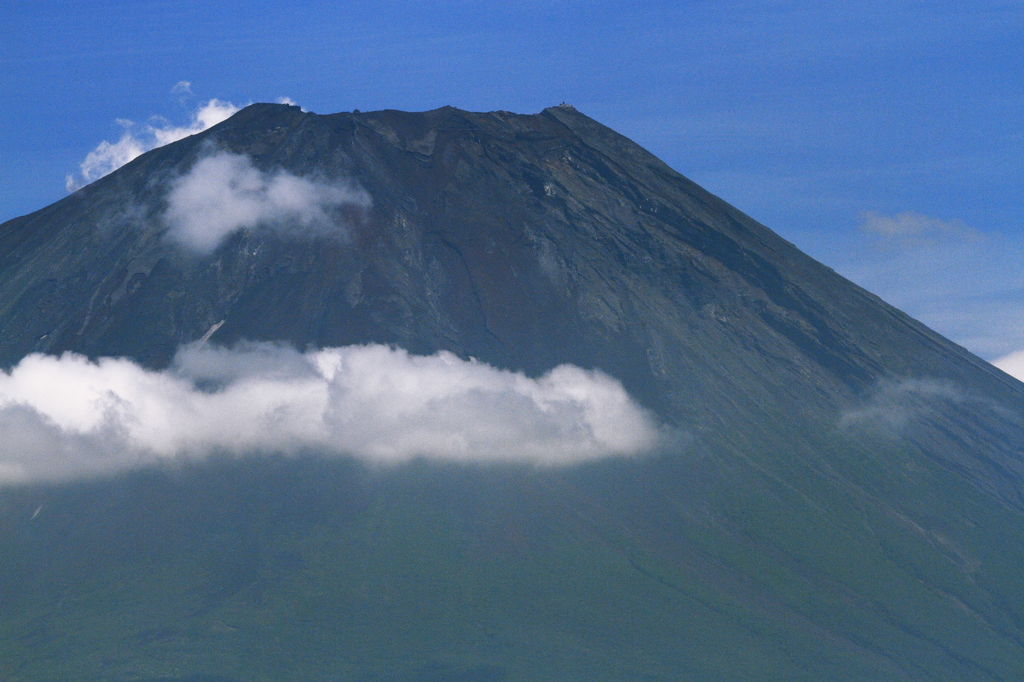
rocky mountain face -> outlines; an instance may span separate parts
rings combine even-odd
[[[127,356],[159,369],[188,341],[278,340],[303,348],[383,342],[423,355],[441,350],[536,376],[563,362],[605,371],[677,435],[667,453],[558,469],[413,464],[385,471],[318,457],[214,461],[87,482],[11,487],[0,492],[0,675],[5,680],[665,680],[1012,680],[1024,675],[1024,386],[810,258],[766,228],[703,190],[632,142],[567,106],[531,115],[457,111],[313,114],[285,105],[257,104],[204,133],[155,150],[48,208],[0,225],[0,360],[9,367],[31,352]],[[291,215],[294,230],[238,228],[207,249],[183,248],[169,219],[183,178],[216,156],[247,163],[240,178],[302,178],[349,192],[315,216]]]

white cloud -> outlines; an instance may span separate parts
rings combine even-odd
[[[888,216],[870,211],[861,214],[861,229],[888,240],[896,240],[906,243],[928,242],[943,239],[981,239],[981,233],[967,226],[962,220],[944,220],[909,211]]]
[[[131,121],[119,119],[118,123],[124,127],[125,131],[116,143],[104,141],[91,151],[80,165],[78,174],[67,175],[65,181],[67,191],[72,192],[114,171],[147,151],[176,141],[205,130],[225,120],[239,110],[233,104],[212,98],[193,112],[190,123],[185,126],[174,126],[162,119],[154,119],[155,124],[137,126]],[[175,86],[174,92],[182,85],[190,87],[189,82],[183,81]]]
[[[225,237],[239,230],[263,227],[294,235],[345,235],[344,222],[331,211],[343,206],[370,207],[370,197],[365,191],[346,183],[327,183],[299,177],[285,172],[265,173],[256,168],[247,157],[226,152],[220,152],[201,160],[186,174],[175,181],[168,196],[168,206],[163,217],[169,227],[169,237],[191,250],[203,254],[212,252]]]
[[[192,95],[191,82],[183,80],[175,84],[172,88],[170,92],[171,94]]]
[[[32,354],[0,378],[0,482],[55,480],[106,473],[180,457],[201,457],[218,452],[236,453],[313,451],[338,455],[350,454],[374,463],[398,463],[417,457],[460,462],[519,462],[543,465],[566,465],[605,457],[638,454],[656,446],[660,432],[646,412],[632,401],[619,382],[598,371],[563,365],[536,379],[443,352],[430,356],[413,356],[402,350],[379,345],[353,346],[304,352],[269,344],[250,344],[227,350],[194,343],[181,349],[168,371],[150,371],[126,359],[103,358],[96,362],[70,352],[60,357]]]
[[[1024,248],[1011,232],[981,232],[959,220],[944,220],[910,212],[891,215],[862,214],[862,229],[847,234],[831,233],[800,245],[843,275],[988,361],[1024,347],[1024,270],[1020,265],[1024,256]]]
[[[199,107],[193,114],[191,122],[188,126],[175,127],[164,121],[161,127],[148,126],[156,142],[153,148],[163,146],[203,131],[227,119],[239,110],[236,106],[229,102],[212,99]]]
[[[1019,380],[1024,381],[1024,350],[1010,353],[993,361],[992,364],[1003,371]]]
[[[276,102],[279,104],[283,104],[291,106],[298,106],[303,113],[309,113],[309,110],[302,107],[295,101],[289,97],[285,96],[277,98]]]
[[[840,424],[841,428],[865,427],[897,433],[910,421],[933,412],[943,404],[958,404],[973,400],[970,396],[948,381],[929,379],[903,379],[901,380],[885,380],[879,383],[874,392],[863,405],[846,411],[841,415]]]
[[[118,141],[114,143],[103,141],[87,155],[85,159],[80,165],[80,178],[73,175],[66,175],[65,184],[67,191],[72,192],[87,184],[108,174],[139,156],[147,150],[145,144],[130,130],[131,122],[119,120],[118,123],[125,125],[126,129]]]

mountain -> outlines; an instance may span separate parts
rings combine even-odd
[[[215,457],[173,467],[148,467],[99,478],[9,485],[0,492],[0,669],[1,680],[370,680],[412,682],[555,680],[1011,680],[1024,678],[1024,386],[810,258],[760,224],[689,181],[634,143],[564,104],[533,115],[457,111],[312,114],[287,105],[256,104],[205,132],[155,150],[49,207],[0,225],[0,362],[11,368],[29,353],[125,356],[157,371],[172,365],[182,344],[276,341],[303,349],[386,343],[423,356],[441,351],[536,377],[565,362],[613,376],[673,436],[653,454],[560,467],[415,461],[388,469],[311,452],[297,456]],[[188,207],[225,228],[217,240],[195,240]],[[230,213],[202,211],[227,196]],[[291,210],[300,196],[314,207]]]

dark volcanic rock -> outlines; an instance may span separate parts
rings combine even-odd
[[[426,354],[442,349],[536,375],[564,362],[602,368],[686,438],[680,451],[651,459],[542,472],[415,467],[372,476],[338,463],[212,464],[205,470],[5,493],[0,503],[16,519],[44,497],[59,513],[0,527],[7,551],[0,561],[0,605],[6,605],[0,630],[79,653],[0,662],[5,679],[38,679],[32,661],[95,660],[73,629],[96,621],[111,629],[109,663],[75,679],[132,679],[218,673],[232,678],[353,680],[756,679],[1020,679],[1024,674],[1024,387],[810,258],[763,226],[701,189],[630,141],[568,107],[554,107],[536,115],[436,111],[317,115],[283,105],[256,104],[207,132],[158,149],[46,209],[0,225],[0,360],[8,366],[32,351],[130,356],[155,367],[223,320],[212,341],[279,340],[303,347],[379,342]],[[216,149],[247,155],[262,170],[357,182],[373,199],[372,208],[343,215],[347,238],[291,238],[260,228],[233,235],[209,257],[186,253],[166,239],[163,213],[170,183]],[[89,589],[120,607],[124,626],[99,606],[62,616],[48,606]],[[131,594],[161,594],[162,623],[132,624]],[[110,554],[82,559],[92,542],[111,547]],[[181,633],[140,644],[138,631]],[[155,588],[141,568],[156,561],[161,582]],[[294,498],[309,502],[302,512],[282,512]],[[264,638],[267,649],[254,653],[244,638]],[[118,637],[138,650],[117,650]]]
[[[258,104],[204,133],[157,150],[50,207],[0,226],[0,361],[11,365],[30,351],[130,356],[157,367],[167,362],[179,344],[197,339],[222,319],[213,341],[228,344],[240,339],[288,341],[301,348],[380,342],[427,354],[442,349],[536,375],[564,361],[608,371],[667,422],[698,432],[821,430],[877,390],[880,380],[954,381],[962,392],[1020,405],[1021,385],[803,254],[766,228],[693,184],[638,146],[569,107],[555,107],[531,116],[499,112],[478,114],[447,108],[417,114],[392,111],[321,116],[283,105]],[[236,234],[209,257],[189,256],[163,237],[162,212],[169,183],[215,149],[247,154],[262,169],[357,181],[374,199],[369,214],[349,216],[350,239],[285,239],[263,229]],[[955,465],[971,471],[982,470],[1016,502],[1020,469],[1015,445],[1010,456],[999,447]],[[1013,433],[1019,427],[986,411],[990,431]],[[987,411],[974,400],[957,408]]]

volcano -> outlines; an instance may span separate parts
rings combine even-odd
[[[150,152],[45,209],[0,225],[0,362],[10,369],[32,354],[125,358],[153,373],[175,368],[181,348],[268,342],[301,350],[381,345],[419,357],[437,354],[535,379],[566,363],[611,378],[668,437],[642,454],[603,456],[568,466],[415,458],[391,467],[315,450],[247,456],[224,453],[80,478],[20,481],[0,488],[0,680],[505,682],[555,680],[1007,680],[1024,679],[1024,385],[838,275],[628,140],[565,104],[534,115],[443,109],[316,115],[288,105],[255,104],[209,130]],[[16,441],[20,405],[8,400],[5,441]]]

